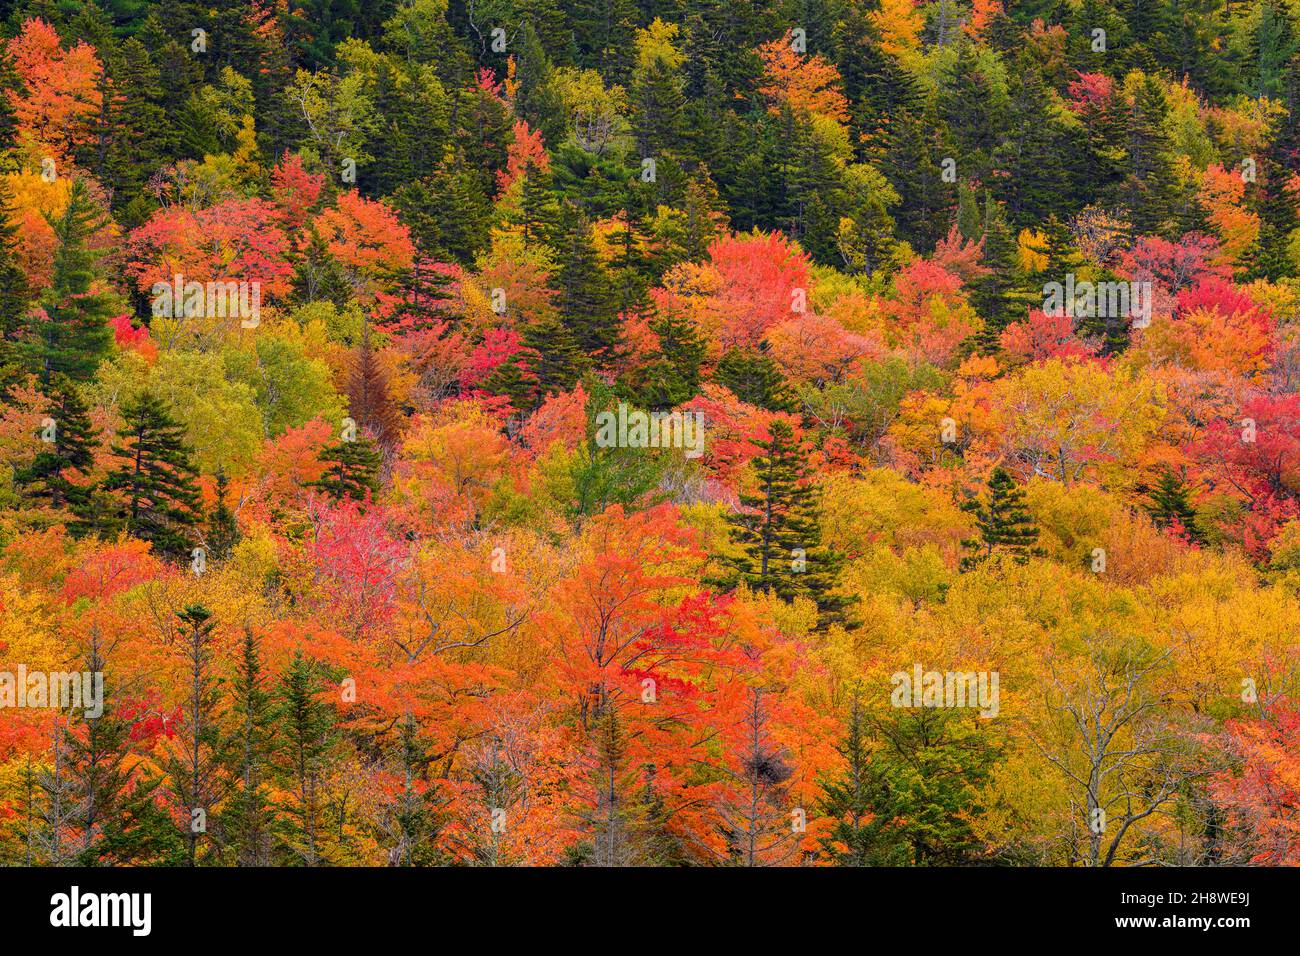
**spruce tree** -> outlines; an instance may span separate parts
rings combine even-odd
[[[86,866],[173,863],[179,847],[174,828],[153,796],[162,780],[146,772],[135,758],[132,739],[133,722],[118,713],[119,688],[111,679],[108,658],[111,648],[97,627],[90,630],[84,651],[84,670],[102,676],[102,707],[99,715],[91,717],[85,708],[64,718],[56,736],[54,768],[40,776],[50,827],[44,835],[50,863]]]
[[[272,756],[272,773],[278,785],[288,795],[282,807],[282,825],[277,828],[277,856],[289,864],[315,866],[326,862],[322,837],[324,801],[321,791],[322,779],[336,735],[334,713],[319,699],[322,683],[319,665],[297,652],[276,687],[273,711],[277,745]]]
[[[439,789],[427,782],[429,764],[432,759],[426,746],[420,741],[418,724],[413,714],[409,711],[401,721],[398,745],[398,760],[402,777],[402,786],[393,808],[393,828],[394,843],[388,852],[392,865],[413,866],[445,865],[447,859],[436,842],[448,819],[439,796]]]
[[[1024,493],[1005,469],[997,467],[993,471],[988,482],[988,501],[982,505],[976,498],[963,503],[962,508],[975,516],[979,537],[963,540],[962,544],[969,552],[961,561],[962,570],[971,570],[995,554],[1010,555],[1017,563],[1025,564],[1032,555],[1042,554],[1035,546],[1040,532],[1025,506]]]
[[[219,469],[215,478],[216,499],[213,509],[208,515],[205,539],[209,555],[213,560],[221,561],[228,558],[239,539],[239,532],[235,515],[227,503],[229,480],[223,468]]]
[[[215,627],[210,610],[200,605],[191,605],[178,612],[177,645],[184,669],[184,696],[178,730],[173,749],[163,764],[169,790],[179,820],[187,864],[192,867],[214,856],[213,839],[208,835],[210,814],[216,824],[216,807],[226,790],[222,766],[225,754],[225,744],[217,718],[220,681],[213,672],[213,631]]]
[[[237,724],[225,750],[226,771],[233,788],[220,813],[220,830],[233,855],[234,862],[240,866],[265,866],[270,864],[275,816],[273,798],[267,782],[269,760],[274,743],[273,704],[261,658],[260,646],[251,626],[246,625],[231,689],[234,697],[233,711]]]
[[[90,493],[85,480],[93,466],[97,437],[86,406],[73,382],[64,375],[56,375],[47,389],[50,404],[46,406],[46,418],[38,432],[42,439],[42,447],[30,465],[15,472],[14,481],[25,497],[42,502],[54,509],[68,508],[74,515],[85,517],[90,502]],[[75,533],[83,529],[80,521],[73,521],[68,527]],[[72,481],[73,475],[81,477],[79,481]]]
[[[520,192],[520,199],[517,221],[522,230],[524,240],[530,244],[548,244],[555,240],[559,232],[561,211],[553,190],[552,176],[530,160],[525,166]]]
[[[1174,527],[1180,530],[1189,541],[1201,544],[1205,539],[1198,525],[1197,512],[1191,500],[1191,487],[1183,477],[1170,468],[1165,468],[1161,472],[1149,494],[1149,501],[1143,505],[1157,526],[1164,528]]]
[[[1042,307],[1041,289],[1032,292],[1020,287],[1017,278],[1019,272],[1016,243],[999,204],[986,194],[982,230],[979,238],[983,240],[982,262],[991,272],[972,281],[971,302],[983,321],[981,329],[974,338],[974,350],[983,355],[993,355],[1001,350],[1000,337],[1009,325],[1026,317],[1030,307]]]
[[[883,839],[883,832],[891,821],[880,813],[887,801],[887,787],[873,762],[869,728],[859,695],[854,693],[844,738],[836,747],[844,761],[844,769],[840,776],[823,778],[818,806],[819,814],[834,821],[832,828],[819,839],[825,855],[837,866],[861,866],[884,865],[890,861],[889,841]]]
[[[639,403],[651,409],[667,409],[687,401],[700,393],[700,366],[708,349],[691,322],[677,310],[670,308],[649,324],[658,339],[658,348],[655,355],[638,378]]]
[[[179,144],[175,124],[169,122],[164,108],[161,74],[156,61],[139,39],[132,37],[123,41],[112,72],[115,94],[108,105],[108,143],[102,171],[106,181],[114,183],[113,205],[115,209],[122,210],[127,225],[133,227],[143,222],[156,205],[145,198],[144,187],[145,181],[174,156]]]
[[[794,412],[796,405],[795,397],[787,384],[784,376],[774,361],[760,350],[749,350],[734,346],[722,356],[714,371],[714,381],[730,389],[741,401],[775,412]]]
[[[766,591],[788,601],[800,596],[810,597],[817,605],[820,625],[848,622],[849,599],[833,593],[844,556],[822,545],[816,491],[810,481],[804,452],[795,440],[792,428],[779,418],[770,425],[768,441],[756,443],[761,453],[752,460],[758,488],[740,495],[741,508],[728,516],[733,541],[741,547],[741,553],[730,560],[738,579],[754,589]]]
[[[535,381],[536,403],[552,392],[568,392],[577,382],[589,366],[589,361],[572,332],[557,316],[548,311],[525,326],[523,333],[523,344],[529,350],[528,367]]]
[[[319,489],[335,500],[350,499],[365,501],[379,491],[379,472],[383,455],[368,436],[362,435],[352,440],[342,440],[322,450],[319,460],[327,466],[321,478],[307,485]]]
[[[1168,107],[1161,81],[1156,75],[1146,75],[1133,93],[1133,105],[1123,111],[1123,146],[1125,151],[1122,167],[1122,178],[1111,193],[1111,200],[1126,210],[1136,234],[1163,234],[1169,229],[1175,204],[1174,187],[1178,179],[1171,157],[1173,151],[1166,125]]]
[[[192,545],[193,527],[202,520],[196,470],[190,459],[190,451],[184,441],[184,428],[171,417],[161,399],[146,391],[122,407],[123,426],[117,433],[118,442],[110,447],[122,464],[110,472],[103,484],[104,490],[116,495],[118,502],[117,518],[125,531],[135,537],[151,542],[158,552],[175,557],[185,556]]]
[[[553,282],[557,293],[556,306],[575,343],[582,352],[603,364],[615,357],[620,338],[620,326],[613,306],[609,278],[597,254],[587,217],[574,204],[566,203],[561,218],[561,224],[554,243],[559,263]]]
[[[91,291],[99,279],[98,265],[99,254],[87,243],[103,222],[103,215],[95,204],[84,181],[76,180],[72,185],[66,208],[61,216],[49,219],[57,244],[53,262],[51,284],[41,296],[28,326],[24,346],[28,367],[47,385],[55,374],[64,374],[80,382],[90,379],[112,343],[112,333],[108,321],[117,310],[116,297],[107,291]]]
[[[30,288],[26,274],[18,260],[18,229],[14,222],[14,213],[11,194],[6,180],[0,178],[0,397],[21,377],[22,356],[20,346],[31,298]]]

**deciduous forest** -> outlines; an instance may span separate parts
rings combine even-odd
[[[1277,866],[1300,862],[1300,2],[1286,0],[23,0],[0,3],[0,864],[15,866]]]

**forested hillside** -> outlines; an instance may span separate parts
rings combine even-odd
[[[0,4],[0,863],[204,866],[483,865],[1296,865],[1300,860],[1300,8],[1298,0],[306,0],[33,0]]]

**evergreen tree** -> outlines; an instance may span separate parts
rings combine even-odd
[[[43,442],[41,450],[30,465],[15,472],[14,482],[27,498],[40,501],[57,510],[65,508],[84,518],[91,498],[85,480],[93,466],[97,437],[86,406],[73,382],[59,374],[51,382],[48,391],[50,402],[46,409],[47,421],[43,423],[39,431]],[[75,532],[82,526],[75,520],[68,527]],[[70,480],[72,475],[80,476],[80,481]]]
[[[109,103],[108,142],[101,173],[106,180],[114,184],[113,202],[115,209],[122,210],[125,225],[133,227],[144,222],[156,204],[148,200],[144,193],[145,182],[177,152],[179,141],[175,124],[168,121],[164,106],[161,73],[149,51],[139,39],[132,37],[122,43],[118,60],[114,67],[114,95]]]
[[[402,221],[411,231],[412,239],[419,249],[432,256],[471,266],[475,257],[487,244],[491,221],[491,203],[480,176],[467,164],[463,148],[451,152],[431,175],[401,183],[392,195],[392,203]]]
[[[1170,228],[1176,204],[1174,186],[1179,180],[1171,159],[1172,149],[1166,126],[1168,107],[1160,78],[1153,75],[1144,76],[1134,92],[1132,105],[1123,110],[1123,138],[1124,156],[1121,179],[1111,192],[1112,201],[1127,211],[1127,217],[1137,234],[1162,234]]]
[[[551,312],[547,311],[524,327],[523,343],[529,351],[528,367],[535,381],[535,404],[550,393],[570,391],[588,367],[589,361],[570,328]]]
[[[658,339],[658,351],[637,379],[639,403],[651,409],[667,409],[687,401],[700,393],[700,367],[706,353],[707,347],[690,321],[678,311],[670,308],[649,324]]]
[[[399,749],[399,762],[402,775],[402,788],[396,798],[393,815],[395,841],[389,852],[390,861],[393,865],[412,866],[446,865],[447,857],[435,843],[449,818],[440,801],[438,787],[428,784],[427,773],[431,757],[427,748],[420,741],[416,719],[409,710],[400,724]]]
[[[73,183],[63,215],[49,220],[56,242],[51,284],[42,295],[28,328],[25,345],[28,366],[47,385],[55,374],[61,373],[80,381],[90,379],[110,347],[113,335],[107,321],[117,311],[115,297],[109,292],[91,291],[98,279],[98,253],[90,248],[88,241],[103,223],[103,216],[95,204],[83,179]]]
[[[200,605],[191,605],[178,612],[177,646],[184,665],[185,691],[178,731],[172,750],[163,764],[172,800],[179,819],[187,865],[192,867],[214,856],[214,849],[208,831],[210,813],[215,818],[217,805],[225,794],[226,784],[222,772],[226,746],[217,719],[220,680],[214,676],[212,667],[214,622],[208,609]]]
[[[575,61],[578,66],[596,70],[608,85],[626,85],[631,74],[636,49],[634,41],[638,12],[635,0],[575,0],[567,8],[575,42]]]
[[[118,496],[117,519],[127,533],[152,543],[158,552],[176,557],[185,555],[191,547],[193,528],[201,519],[197,472],[190,460],[190,451],[184,441],[184,430],[168,413],[161,399],[146,391],[124,404],[121,410],[124,423],[111,450],[123,463],[110,471],[103,485],[104,490]]]
[[[531,129],[541,131],[545,143],[559,143],[567,134],[567,114],[559,95],[554,88],[552,62],[540,40],[533,23],[525,23],[514,42],[517,80],[519,84],[514,99],[514,107],[517,115],[528,122]]]
[[[132,750],[132,721],[118,714],[118,688],[110,680],[108,658],[111,648],[96,627],[91,629],[85,648],[84,669],[92,675],[102,675],[100,712],[94,717],[85,707],[64,719],[56,732],[54,767],[38,777],[46,799],[48,828],[43,837],[50,864],[87,866],[174,863],[179,848],[174,827],[154,797],[161,780],[142,769]]]
[[[999,744],[984,727],[987,723],[956,708],[890,708],[883,717],[872,721],[872,734],[883,745],[868,764],[867,786],[863,789],[872,815],[868,832],[872,865],[932,865],[949,866],[975,863],[983,853],[983,843],[975,828],[984,811],[981,795],[999,754]]]
[[[379,491],[379,471],[383,456],[369,437],[362,435],[350,440],[342,440],[322,450],[319,460],[327,466],[321,478],[307,484],[319,489],[335,500],[349,498],[364,502]]]
[[[776,363],[767,355],[762,352],[733,347],[724,354],[715,368],[713,377],[715,382],[728,388],[742,401],[775,412],[794,412],[796,405],[795,397]]]
[[[1165,468],[1160,473],[1153,488],[1149,491],[1149,501],[1143,505],[1157,526],[1164,528],[1174,527],[1182,532],[1189,541],[1203,545],[1205,538],[1198,525],[1196,510],[1191,500],[1191,488],[1184,478],[1170,468]]]
[[[764,590],[788,601],[800,596],[810,597],[817,605],[820,624],[847,623],[850,600],[833,593],[844,556],[822,545],[816,491],[810,482],[803,450],[795,441],[792,428],[780,418],[771,423],[769,440],[757,443],[761,453],[752,461],[758,488],[740,495],[741,509],[728,516],[733,541],[739,545],[742,553],[730,560],[739,579],[755,590]]]
[[[977,278],[971,284],[971,302],[984,323],[973,344],[976,351],[985,356],[1000,352],[1000,336],[1009,325],[1026,317],[1029,308],[1042,306],[1041,290],[1027,291],[1017,283],[1018,269],[1017,246],[999,205],[986,194],[981,234],[977,236],[984,242],[981,263],[990,270],[988,274]],[[977,237],[967,233],[968,239]]]
[[[260,646],[251,626],[246,625],[240,655],[231,688],[234,695],[233,713],[238,723],[224,751],[227,775],[233,783],[233,789],[220,814],[220,830],[233,855],[235,864],[242,866],[266,866],[270,864],[275,818],[275,809],[267,778],[271,751],[274,746],[272,700],[261,658]]]
[[[298,304],[307,304],[320,301],[332,303],[339,311],[345,310],[353,297],[353,288],[341,265],[329,251],[327,241],[320,235],[313,222],[308,224],[305,231],[306,241],[295,267],[293,300]]]
[[[10,190],[5,179],[0,177],[0,396],[4,396],[21,375],[22,358],[20,344],[31,299],[31,292],[26,274],[18,260],[18,229],[14,223],[15,213]]]
[[[322,683],[319,666],[297,651],[278,684],[273,708],[277,746],[273,752],[272,772],[277,782],[288,794],[282,808],[283,822],[277,833],[278,854],[291,864],[317,866],[327,862],[323,840],[324,799],[321,793],[321,780],[336,737],[334,713],[319,698]]]
[[[529,161],[525,166],[520,195],[519,220],[524,240],[529,243],[549,244],[556,239],[560,226],[560,207],[555,198],[552,175]]]
[[[1017,563],[1025,564],[1030,556],[1042,553],[1034,547],[1040,532],[1024,505],[1024,493],[1005,469],[999,467],[994,469],[988,482],[988,502],[982,505],[976,498],[963,503],[963,509],[975,516],[979,537],[965,540],[961,543],[969,552],[961,561],[962,570],[970,570],[995,554],[1010,555]]]
[[[894,214],[900,236],[918,250],[929,251],[948,231],[952,208],[955,204],[956,186],[944,181],[940,162],[948,156],[934,134],[940,125],[931,107],[920,114],[904,113],[898,117],[883,170],[902,199]]]
[[[639,157],[683,156],[689,149],[689,141],[684,134],[685,84],[680,68],[661,56],[656,56],[650,63],[642,65],[634,73],[629,96],[634,110],[631,122]]]
[[[229,481],[224,469],[219,469],[215,478],[216,501],[207,521],[206,541],[208,553],[214,560],[221,561],[228,558],[240,537],[235,515],[227,504]]]
[[[581,352],[604,364],[613,358],[620,341],[619,324],[611,302],[610,280],[598,258],[587,218],[573,204],[566,204],[555,246],[559,259],[559,267],[555,275],[554,284],[557,295],[556,305],[565,324]]]
[[[887,853],[881,858],[881,832],[891,822],[878,814],[887,800],[887,791],[873,763],[867,723],[859,697],[855,694],[852,701],[845,737],[836,748],[844,760],[846,768],[839,777],[822,779],[818,810],[820,814],[834,821],[833,827],[819,839],[825,855],[838,866],[862,866],[881,865],[889,862]]]

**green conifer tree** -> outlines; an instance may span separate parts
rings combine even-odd
[[[182,426],[171,417],[161,399],[146,391],[122,406],[123,425],[111,450],[123,462],[110,472],[103,483],[104,490],[115,495],[118,502],[116,519],[127,533],[152,543],[157,551],[175,557],[186,555],[192,544],[193,529],[201,520],[197,470],[191,462]]]
[[[962,505],[963,509],[975,516],[979,537],[965,540],[961,543],[969,552],[961,561],[962,570],[971,570],[995,554],[1007,554],[1020,564],[1026,563],[1031,555],[1041,554],[1035,547],[1040,531],[1025,507],[1024,493],[1005,469],[999,467],[994,469],[988,482],[988,500],[983,505],[975,498]]]
[[[64,214],[49,220],[57,242],[50,285],[42,295],[28,325],[25,340],[26,364],[46,386],[55,374],[64,374],[78,381],[89,380],[112,343],[112,333],[108,321],[119,306],[113,293],[92,290],[99,277],[99,254],[89,246],[89,240],[103,222],[103,215],[94,203],[83,179],[73,182]]]

